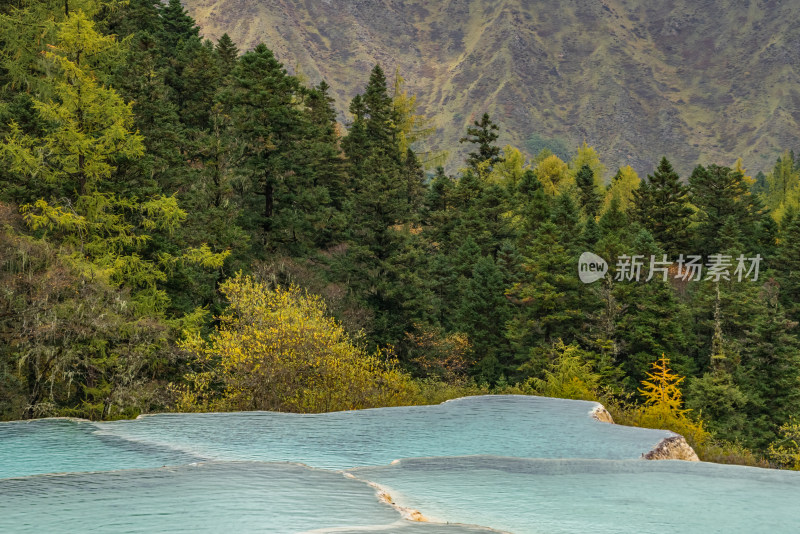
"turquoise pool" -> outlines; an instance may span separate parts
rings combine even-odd
[[[688,532],[796,532],[800,521],[800,473],[674,461],[648,462],[640,456],[672,433],[599,423],[589,415],[595,403],[523,396],[485,396],[461,399],[434,406],[392,408],[310,415],[257,412],[214,414],[164,414],[108,423],[55,419],[0,424],[0,532],[374,532],[431,533],[504,531],[518,533],[563,532],[662,532],[668,528]],[[406,519],[414,509],[431,522],[421,524]],[[379,492],[392,496],[394,506],[379,497]]]

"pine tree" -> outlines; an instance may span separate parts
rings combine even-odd
[[[520,239],[527,242],[533,239],[534,234],[538,226],[550,218],[550,212],[551,208],[549,198],[546,193],[543,186],[537,177],[534,171],[526,170],[521,179],[515,197],[516,211],[522,219],[522,227],[520,233]]]
[[[453,229],[456,223],[453,207],[453,193],[455,186],[454,179],[446,174],[443,167],[438,167],[426,194],[423,212],[428,240],[440,248],[447,248],[450,242]]]
[[[184,187],[189,181],[183,153],[187,145],[184,129],[180,122],[178,108],[173,99],[174,93],[167,83],[168,70],[165,59],[161,55],[159,42],[148,32],[140,32],[131,36],[125,60],[113,75],[112,84],[125,99],[133,103],[134,128],[144,137],[145,153],[142,158],[120,162],[115,180],[125,190],[119,191],[143,195],[156,194],[162,191],[174,192]]]
[[[784,307],[788,316],[794,321],[800,323],[800,216],[791,213],[784,224],[780,234],[780,243],[777,255],[771,263],[780,287],[780,300]]]
[[[199,28],[183,7],[180,0],[169,0],[168,3],[162,5],[160,9],[160,13],[163,23],[163,28],[160,36],[165,50],[172,51],[178,50],[184,43],[195,39],[199,39]]]
[[[483,256],[475,263],[470,278],[464,281],[459,305],[456,312],[456,326],[457,330],[468,334],[473,347],[473,351],[476,362],[476,370],[479,381],[493,383],[497,381],[508,363],[505,336],[505,326],[509,316],[508,302],[504,295],[505,288],[502,273],[491,257]]]
[[[392,99],[394,118],[397,129],[397,140],[398,148],[401,154],[406,154],[409,148],[414,148],[415,152],[419,151],[418,146],[433,134],[436,130],[432,119],[416,113],[417,109],[416,96],[408,94],[404,87],[405,81],[399,72],[399,67],[395,72],[395,78]],[[426,169],[443,164],[447,156],[446,151],[432,151],[428,150],[416,154],[422,166]]]
[[[584,141],[577,150],[575,155],[569,163],[569,170],[572,177],[575,179],[585,164],[591,168],[594,179],[594,183],[598,193],[599,194],[605,191],[605,176],[607,169],[600,160],[599,156],[594,148],[590,146]]]
[[[453,239],[459,242],[467,236],[473,237],[480,247],[483,254],[495,257],[503,241],[511,237],[513,232],[509,219],[506,215],[509,210],[508,193],[507,189],[496,184],[486,184],[469,169],[458,181],[454,195],[456,207],[459,211],[453,231]]]
[[[418,219],[422,208],[423,196],[426,191],[425,174],[421,164],[415,153],[409,147],[403,160],[401,169],[402,173],[402,178],[406,185],[406,204],[410,219]]]
[[[163,28],[161,14],[162,2],[158,0],[129,0],[123,3],[94,2],[101,5],[100,11],[95,19],[103,23],[102,33],[116,35],[121,38],[136,34],[147,34],[152,37],[160,34]]]
[[[750,332],[742,347],[741,362],[735,373],[736,380],[749,400],[745,412],[748,417],[750,444],[763,448],[777,437],[779,426],[800,415],[800,342],[795,334],[797,323],[788,319],[781,308],[771,283],[766,283],[759,296],[760,311],[750,319]]]
[[[575,186],[575,182],[574,177],[570,174],[568,165],[555,155],[551,155],[538,162],[534,170],[538,179],[543,185],[545,192],[548,196],[556,196],[566,192],[570,192]]]
[[[787,149],[777,160],[772,172],[764,180],[764,202],[770,209],[777,220],[781,218],[787,209],[800,209],[800,169],[796,168],[794,157]]]
[[[537,231],[536,238],[527,250],[523,252],[525,259],[521,280],[510,288],[507,293],[509,297],[517,305],[509,334],[516,346],[516,352],[524,353],[535,347],[549,346],[558,339],[574,339],[585,311],[582,306],[579,291],[579,282],[574,270],[576,264],[572,260],[572,255],[564,246],[560,236],[560,229],[551,221],[542,224]]]
[[[587,165],[583,165],[579,170],[576,176],[576,184],[578,187],[580,205],[586,217],[593,218],[597,215],[600,205],[601,199],[596,190],[594,180],[592,169]]]
[[[467,127],[467,136],[461,138],[460,143],[468,142],[477,145],[476,150],[470,153],[467,159],[467,164],[477,172],[480,164],[488,163],[489,169],[502,160],[500,153],[500,148],[493,143],[500,137],[497,132],[498,126],[492,122],[488,113],[484,113],[480,121],[475,121],[473,126]]]
[[[640,283],[618,283],[614,285],[614,295],[622,310],[615,320],[616,340],[618,347],[618,357],[629,377],[635,382],[642,380],[655,355],[665,353],[670,355],[676,371],[685,376],[691,375],[695,370],[694,362],[686,354],[686,348],[691,345],[691,318],[670,285],[670,272],[664,280],[663,274],[654,271],[649,281],[651,255],[655,261],[662,261],[664,253],[647,230],[642,229],[635,236],[626,253],[644,255]]]
[[[182,54],[185,59],[181,73],[181,79],[177,99],[180,104],[179,115],[182,123],[189,130],[208,130],[210,126],[210,111],[214,104],[222,79],[219,63],[216,57],[213,44],[207,40],[202,43],[198,41],[193,41],[184,48]]]
[[[337,131],[336,112],[333,106],[334,99],[328,94],[329,86],[323,81],[315,87],[304,92],[308,120],[306,124],[305,142],[308,152],[303,169],[310,184],[316,187],[324,188],[329,204],[319,211],[314,218],[316,229],[316,242],[319,247],[328,246],[332,243],[341,241],[346,224],[346,212],[348,208],[350,182],[346,172],[346,165],[339,144],[340,139]]]
[[[576,256],[582,252],[578,250],[581,244],[580,233],[580,218],[578,209],[572,196],[566,193],[558,196],[552,211],[551,220],[555,223],[561,243],[570,254],[575,254]]]
[[[612,200],[616,199],[619,209],[627,212],[631,209],[634,203],[634,196],[641,183],[641,181],[636,173],[630,166],[626,166],[619,169],[617,173],[612,179],[603,202],[602,212],[605,212],[609,207]]]
[[[696,166],[690,178],[691,201],[698,209],[697,247],[705,254],[716,253],[719,245],[718,241],[722,228],[730,216],[738,225],[746,242],[753,242],[760,231],[761,218],[765,217],[760,203],[749,191],[749,186],[741,172],[712,164],[706,167]]]
[[[224,77],[228,76],[234,68],[239,55],[239,50],[227,33],[224,33],[217,42],[215,46],[215,52],[219,66],[220,74]]]
[[[0,70],[0,80],[4,91],[23,91],[36,94],[43,99],[51,97],[51,88],[47,82],[50,61],[45,58],[45,54],[55,41],[64,21],[76,13],[82,13],[85,18],[90,19],[96,15],[99,7],[97,0],[45,0],[27,1],[15,3],[4,2],[0,10]]]
[[[400,295],[390,285],[402,276],[397,267],[396,256],[402,254],[406,240],[404,233],[408,225],[414,222],[415,214],[408,200],[419,201],[425,193],[416,186],[421,183],[416,159],[400,154],[394,112],[382,69],[377,64],[371,72],[364,94],[355,96],[349,109],[355,118],[347,135],[342,141],[353,192],[349,200],[347,240],[349,244],[346,272],[357,281],[355,294],[375,313],[373,340],[382,343],[390,343],[397,339],[397,323],[392,320],[393,314],[399,313],[403,305],[398,299]]]
[[[362,98],[364,106],[365,124],[367,138],[370,148],[379,148],[386,151],[386,155],[399,157],[399,148],[397,144],[398,132],[395,122],[395,115],[392,100],[388,93],[386,78],[380,65],[376,64],[371,72],[367,86]]]
[[[297,181],[298,167],[304,162],[295,151],[298,140],[302,135],[304,116],[295,104],[301,90],[297,79],[289,75],[266,46],[260,43],[255,49],[244,54],[233,71],[231,86],[221,94],[221,99],[230,109],[241,140],[244,144],[241,171],[246,179],[247,189],[239,192],[247,214],[253,218],[242,223],[253,232],[260,228],[261,237],[268,249],[274,250],[298,238],[294,219],[297,196],[305,193],[304,184]],[[260,209],[252,202],[260,197]]]
[[[679,386],[685,378],[674,373],[669,366],[670,360],[662,354],[661,358],[653,362],[651,371],[647,373],[647,379],[642,381],[642,387],[638,391],[643,395],[646,404],[677,415],[685,413],[682,407],[683,397]]]
[[[658,244],[671,256],[690,253],[689,249],[689,224],[692,211],[688,201],[688,188],[681,184],[679,177],[674,171],[669,161],[664,156],[652,176],[648,175],[647,180],[642,182],[638,190],[633,191],[634,205],[634,218],[652,234]]]

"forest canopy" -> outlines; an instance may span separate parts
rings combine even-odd
[[[469,392],[523,392],[608,400],[653,414],[653,372],[676,378],[667,413],[719,439],[775,455],[783,465],[795,465],[785,440],[794,435],[800,413],[800,162],[790,150],[780,156],[771,172],[750,177],[742,161],[696,166],[690,176],[678,176],[667,157],[643,179],[632,168],[606,169],[598,152],[585,143],[565,159],[547,149],[528,156],[515,147],[496,145],[498,126],[488,114],[470,119],[462,140],[471,150],[455,176],[438,166],[445,155],[426,153],[418,144],[434,132],[396,72],[392,81],[376,64],[342,124],[325,81],[312,85],[289,73],[265,43],[242,53],[226,34],[215,43],[205,39],[178,1],[13,0],[0,6],[0,415],[7,419],[62,415],[107,419],[165,410],[236,409],[323,411],[426,402]],[[578,278],[579,256],[588,251],[607,261],[607,275],[587,285]],[[681,271],[690,257],[705,270],[695,277]],[[634,277],[622,258],[639,258],[642,276]],[[747,260],[747,271],[736,273],[740,257]],[[657,260],[662,270],[645,280]]]

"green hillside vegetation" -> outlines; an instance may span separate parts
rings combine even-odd
[[[466,127],[487,111],[501,127],[500,145],[512,144],[534,157],[543,147],[561,155],[564,144],[572,151],[585,140],[600,151],[611,170],[629,165],[644,177],[668,153],[682,177],[689,175],[695,163],[729,165],[742,156],[754,171],[767,171],[783,148],[796,148],[800,103],[798,56],[800,21],[791,2],[724,2],[716,0],[677,0],[673,2],[550,0],[457,0],[353,3],[349,0],[260,2],[241,0],[184,0],[185,7],[199,23],[204,36],[215,40],[227,31],[244,50],[265,41],[281,61],[313,82],[328,81],[342,113],[353,96],[362,91],[362,75],[378,61],[390,75],[398,68],[419,100],[421,110],[434,118],[438,131],[430,140],[431,147],[455,152],[448,170],[455,171],[466,153],[456,146]]]
[[[178,1],[15,1],[0,7],[0,419],[57,416],[115,419],[160,411],[241,410],[261,409],[310,412],[434,402],[479,393],[519,393],[601,400],[620,422],[669,428],[685,434],[705,459],[797,467],[796,427],[800,409],[800,162],[787,150],[767,173],[750,177],[742,165],[699,165],[682,177],[665,157],[642,180],[631,166],[611,167],[605,153],[585,142],[565,159],[545,149],[531,159],[512,145],[502,145],[503,130],[485,113],[460,132],[466,154],[457,173],[424,171],[423,160],[438,156],[416,147],[430,131],[410,92],[373,64],[350,104],[346,129],[338,121],[330,86],[291,76],[265,44],[243,53],[227,35],[208,42]],[[659,260],[697,253],[706,269],[697,281],[679,277],[674,265],[646,281],[651,259]],[[578,258],[589,250],[610,262],[607,277],[587,285],[578,280]],[[642,275],[638,281],[617,257],[641,255]],[[714,276],[708,264],[730,262],[726,275]],[[762,260],[757,278],[752,268],[757,254]]]

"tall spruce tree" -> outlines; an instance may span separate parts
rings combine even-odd
[[[215,51],[220,70],[220,74],[224,77],[228,76],[234,68],[239,55],[239,50],[228,34],[224,33],[217,42],[215,46]]]
[[[679,177],[668,160],[664,156],[653,174],[648,176],[633,193],[634,201],[634,218],[651,233],[658,244],[670,256],[690,253],[689,223],[692,210],[689,205],[688,188],[681,183]]]
[[[790,212],[784,221],[780,236],[780,244],[778,248],[777,255],[771,263],[780,291],[780,300],[788,316],[794,321],[800,323],[800,216]]]
[[[475,121],[473,125],[467,128],[467,135],[461,138],[459,142],[462,143],[468,142],[476,145],[474,150],[468,154],[467,162],[474,170],[478,171],[479,165],[483,163],[487,163],[489,167],[486,172],[491,171],[491,167],[502,160],[500,148],[494,144],[497,140],[499,136],[497,132],[499,128],[496,124],[492,122],[488,113],[484,113],[479,121]]]
[[[161,4],[160,13],[162,20],[162,30],[159,36],[163,43],[165,50],[173,51],[177,50],[182,43],[194,39],[199,39],[199,28],[183,7],[180,0],[170,0],[165,4]]]
[[[355,282],[354,289],[356,294],[374,313],[373,340],[380,343],[394,343],[398,337],[397,323],[391,317],[401,312],[402,306],[397,293],[390,288],[391,280],[398,280],[400,275],[395,266],[394,257],[402,252],[405,240],[402,228],[413,221],[415,216],[409,204],[410,180],[418,180],[417,172],[405,166],[397,141],[397,127],[395,122],[392,101],[388,94],[385,76],[380,66],[376,65],[371,72],[364,94],[355,96],[349,107],[354,119],[346,138],[341,141],[346,156],[353,194],[349,197],[348,248],[347,264],[343,269]]]
[[[456,326],[459,331],[467,333],[471,341],[475,360],[475,373],[479,382],[495,383],[504,372],[508,372],[508,351],[505,336],[506,323],[510,316],[509,304],[504,295],[505,287],[502,272],[491,257],[483,256],[476,262],[468,279],[462,279],[461,300],[456,311]]]
[[[761,223],[764,214],[761,204],[751,193],[742,173],[727,167],[712,164],[706,167],[696,166],[690,178],[691,201],[698,209],[696,243],[699,252],[710,254],[719,252],[719,241],[721,230],[730,216],[736,222],[746,242],[753,243],[760,233]]]
[[[244,54],[234,69],[230,85],[219,97],[231,111],[238,137],[243,145],[239,150],[242,155],[239,167],[243,180],[238,193],[244,209],[242,223],[244,227],[259,235],[267,251],[284,250],[295,250],[306,246],[316,238],[312,220],[330,204],[325,186],[314,181],[316,176],[312,168],[316,160],[309,154],[312,145],[309,141],[310,121],[303,108],[297,105],[302,99],[303,91],[296,77],[288,75],[283,67],[265,45],[261,44]]]
[[[597,214],[601,203],[601,199],[595,186],[594,173],[589,165],[583,165],[578,171],[576,177],[576,184],[578,188],[578,195],[581,208],[586,217],[593,219]]]

